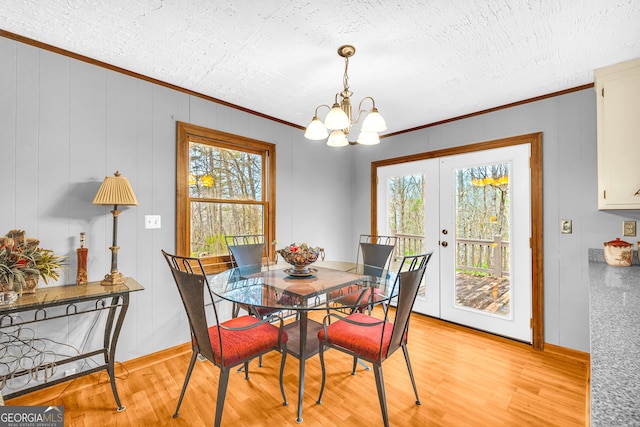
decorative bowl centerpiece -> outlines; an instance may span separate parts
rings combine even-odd
[[[294,267],[291,269],[286,269],[285,272],[292,276],[311,276],[316,270],[309,268],[309,265],[315,262],[321,254],[324,254],[324,248],[312,247],[306,243],[296,244],[298,243],[293,243],[276,251],[286,262]]]

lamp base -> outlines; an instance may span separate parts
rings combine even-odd
[[[126,280],[126,277],[121,273],[117,271],[114,271],[109,274],[105,275],[104,279],[100,282],[101,285],[106,286],[111,286],[115,285],[124,284]]]

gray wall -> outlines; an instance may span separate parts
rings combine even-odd
[[[134,294],[117,350],[117,360],[127,360],[187,342],[190,338],[184,312],[160,249],[173,251],[175,247],[175,209],[176,121],[188,122],[277,144],[277,238],[283,244],[295,241],[305,241],[325,247],[329,259],[354,259],[356,251],[353,241],[350,193],[351,157],[348,151],[329,150],[321,143],[308,143],[299,130],[137,79],[0,37],[0,184],[2,188],[0,215],[0,234],[14,228],[26,230],[29,236],[40,238],[41,246],[69,256],[71,266],[58,284],[75,282],[76,256],[80,232],[86,232],[89,253],[88,270],[89,280],[100,280],[109,269],[112,232],[111,208],[91,204],[104,177],[118,170],[129,179],[139,201],[137,207],[124,207],[119,219],[119,270],[142,284],[146,290]],[[67,344],[79,347],[85,333],[66,334],[80,322],[90,323],[77,317],[49,326],[43,322],[37,327]],[[162,215],[162,229],[144,229],[144,215]]]
[[[370,217],[369,184],[370,163],[376,160],[538,132],[543,132],[543,168],[544,288],[545,342],[587,352],[589,348],[588,248],[603,248],[603,243],[621,235],[623,219],[639,219],[638,211],[597,211],[596,116],[595,90],[588,89],[577,92],[486,114],[384,139],[380,145],[373,147],[359,147],[354,179],[355,194],[361,194],[354,208],[354,222],[364,221]],[[560,234],[560,223],[562,219],[573,219],[573,234]],[[635,243],[636,238],[625,238]]]
[[[202,99],[0,37],[0,180],[3,194],[0,212],[0,233],[17,227],[40,239],[42,246],[70,256],[71,266],[61,283],[72,283],[75,277],[75,252],[81,231],[86,232],[89,251],[89,280],[99,280],[109,270],[112,225],[109,208],[90,204],[103,178],[118,170],[129,179],[140,202],[139,206],[124,208],[119,220],[119,271],[135,278],[147,289],[133,296],[116,357],[121,362],[188,341],[188,328],[176,291],[159,251],[175,249],[175,157],[176,121],[184,121],[277,144],[277,237],[280,242],[305,241],[325,247],[330,260],[354,260],[356,235],[369,231],[370,161],[538,131],[544,132],[544,235],[546,342],[583,351],[589,351],[587,249],[621,234],[621,221],[636,213],[598,212],[596,206],[595,94],[591,89],[386,139],[378,146],[331,149],[322,142],[305,141],[302,131],[232,109]],[[162,215],[162,230],[144,230],[144,214]],[[559,235],[559,220],[573,219],[574,234]],[[61,336],[74,346],[82,337],[66,337],[69,321]]]

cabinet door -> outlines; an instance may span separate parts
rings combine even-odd
[[[635,60],[596,71],[596,80],[598,123],[598,185],[599,189],[598,204],[599,209],[640,209],[640,60]]]

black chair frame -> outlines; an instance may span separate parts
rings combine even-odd
[[[365,360],[372,364],[374,372],[377,389],[384,425],[389,426],[388,412],[382,370],[382,362],[390,357],[398,348],[402,348],[416,400],[417,405],[421,404],[418,394],[414,376],[409,357],[407,346],[409,321],[418,291],[428,263],[434,251],[425,254],[408,256],[404,257],[400,266],[399,271],[390,294],[397,297],[397,303],[390,340],[383,330],[380,342],[380,352],[376,358],[368,357],[346,348],[330,343],[330,326],[338,323],[330,322],[332,318],[355,325],[365,327],[371,327],[388,324],[390,309],[384,310],[384,318],[370,323],[359,322],[335,313],[328,314],[323,321],[323,330],[325,339],[319,340],[319,354],[321,363],[322,375],[321,387],[317,403],[322,404],[322,398],[326,382],[326,372],[324,352],[327,348],[333,348],[353,356],[352,376],[356,371],[356,364],[359,359]],[[389,346],[385,354],[383,352],[383,345],[385,339],[389,339]]]
[[[229,327],[219,321],[216,305],[202,264],[199,258],[185,257],[170,254],[161,250],[170,268],[180,294],[188,319],[192,340],[192,354],[175,412],[173,417],[177,418],[192,372],[199,355],[212,363],[220,369],[220,375],[216,402],[215,427],[220,425],[231,368],[240,365],[244,365],[245,379],[249,380],[248,362],[256,357],[274,350],[280,352],[282,356],[279,375],[280,389],[283,399],[283,405],[288,405],[283,384],[283,375],[287,352],[287,343],[282,341],[283,328],[283,319],[278,316],[270,316],[243,327]],[[267,323],[277,325],[279,330],[277,344],[272,347],[231,364],[226,364],[223,341],[222,330],[235,331],[246,331],[260,326]],[[217,344],[220,350],[220,359],[215,355],[210,337],[206,309],[208,305],[212,306],[216,324],[220,331]],[[207,296],[211,304],[206,302]]]

